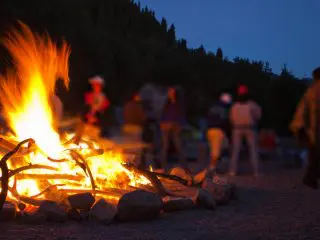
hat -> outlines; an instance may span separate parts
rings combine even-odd
[[[248,87],[245,85],[240,85],[238,88],[238,95],[244,95],[248,94]]]
[[[220,101],[226,104],[230,104],[232,101],[232,96],[230,94],[226,93],[222,93],[220,96]]]
[[[92,84],[99,84],[104,85],[104,79],[102,77],[98,76],[93,76],[95,77],[89,78],[89,83]]]

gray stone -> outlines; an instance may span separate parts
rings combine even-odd
[[[212,180],[208,179],[206,179],[203,183],[203,189],[204,189],[211,193],[217,205],[224,205],[228,204],[231,199],[232,195],[232,189],[231,185],[226,183],[224,184],[220,184],[212,182]]]
[[[196,199],[196,201],[197,205],[203,208],[210,209],[215,209],[216,203],[214,198],[212,194],[208,191],[204,189],[199,189],[198,192]]]
[[[0,217],[1,217],[1,221],[12,221],[16,219],[16,213],[17,215],[16,209],[16,205],[10,202],[8,202],[6,201],[3,206]]]
[[[59,222],[64,222],[67,220],[67,216],[66,212],[61,209],[56,202],[46,200],[42,202],[38,210],[39,213],[43,213],[48,221]]]
[[[195,205],[192,199],[188,198],[169,197],[165,197],[163,200],[164,202],[163,206],[163,210],[166,212],[169,212],[178,211],[191,209],[195,207]]]
[[[82,220],[89,220],[90,214],[90,210],[86,210],[80,209],[79,212]]]
[[[76,194],[68,196],[68,200],[72,208],[80,210],[88,210],[91,208],[95,201],[95,199],[91,193],[79,193],[81,194]]]
[[[91,212],[91,219],[96,221],[102,224],[110,224],[114,219],[117,213],[117,209],[116,206],[110,203],[109,203],[103,199],[101,199],[92,207]]]
[[[126,194],[122,196],[122,197],[119,201],[117,209],[118,209],[117,218],[120,221],[132,221],[149,220],[158,217],[161,211],[162,207],[162,199],[157,194],[149,192],[142,190],[138,190]]]
[[[45,214],[37,212],[30,214],[26,214],[20,217],[19,222],[23,224],[30,225],[43,225],[46,221],[47,218]]]
[[[82,219],[82,218],[79,211],[76,209],[69,209],[67,212],[68,219],[77,221],[81,221]]]

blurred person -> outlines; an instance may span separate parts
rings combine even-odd
[[[162,141],[161,158],[162,168],[167,171],[167,156],[168,152],[171,138],[179,155],[180,160],[184,168],[188,172],[190,172],[187,164],[185,155],[182,144],[181,132],[184,124],[186,123],[186,119],[184,106],[182,105],[181,101],[178,101],[176,89],[172,87],[168,89],[168,98],[167,102],[164,107],[161,121],[160,125],[162,136]]]
[[[319,172],[320,146],[320,130],[319,126],[320,120],[320,66],[312,72],[314,82],[308,89],[300,101],[298,105],[292,122],[290,126],[291,129],[296,136],[301,146],[308,148],[308,161],[304,177],[303,178],[303,183],[308,186],[314,189],[318,189],[318,184],[317,180]]]
[[[228,141],[227,136],[229,125],[229,108],[232,101],[232,97],[227,93],[222,93],[219,98],[211,107],[208,112],[207,123],[208,124],[207,137],[209,143],[210,151],[210,164],[208,170],[207,168],[207,173],[210,178],[212,176],[216,173],[217,163],[221,156],[222,149],[226,142]]]
[[[81,121],[78,126],[77,131],[77,142],[79,142],[81,137],[86,130],[86,126],[92,126],[93,128],[88,132],[95,133],[91,135],[100,135],[102,129],[106,127],[106,121],[109,121],[105,115],[107,110],[110,106],[110,103],[107,97],[103,92],[104,83],[104,79],[99,76],[95,76],[89,79],[89,83],[91,87],[91,91],[84,93],[84,101],[85,105],[84,110],[82,114]]]
[[[52,109],[53,120],[53,124],[56,126],[56,129],[59,129],[60,124],[63,118],[63,104],[59,97],[55,94],[51,96],[50,101]]]
[[[139,94],[135,94],[132,99],[128,102],[126,104],[124,108],[124,120],[123,133],[140,142],[142,139],[142,135],[144,126],[146,122],[146,116],[142,103],[141,98]]]
[[[258,151],[257,134],[256,130],[257,126],[257,122],[260,120],[262,113],[260,106],[255,102],[250,99],[247,85],[240,85],[237,92],[238,98],[236,102],[232,106],[230,112],[230,119],[232,126],[232,154],[229,173],[231,176],[235,176],[237,172],[238,168],[238,162],[242,144],[243,139],[245,139],[248,147],[251,161],[253,166],[254,176],[260,176],[259,164]]]
[[[264,129],[260,131],[259,136],[259,146],[262,157],[272,157],[275,152],[276,152],[277,144],[277,136],[274,130],[272,129]]]
[[[88,92],[86,92],[84,96],[86,108],[86,112],[84,116],[84,119],[86,123],[93,124],[98,124],[101,117],[104,112],[109,107],[110,103],[108,99],[104,93],[103,94],[104,79],[99,76],[96,76],[89,79],[89,82],[91,86],[92,90]]]
[[[146,123],[146,115],[142,104],[141,97],[138,93],[133,96],[131,100],[126,103],[124,109],[124,123],[122,131],[124,135],[128,137],[132,140],[138,143],[142,143],[143,141],[143,135],[144,127]],[[142,158],[141,154],[142,155],[144,156],[145,151],[139,148],[135,153],[135,157],[134,161],[136,165],[140,168],[144,169],[145,167],[145,158]]]

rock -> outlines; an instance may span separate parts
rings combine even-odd
[[[69,209],[67,212],[68,219],[77,221],[81,221],[82,219],[82,218],[79,211],[76,209]]]
[[[220,184],[212,182],[212,180],[208,179],[206,179],[203,183],[203,189],[204,189],[211,193],[217,205],[224,205],[228,204],[231,199],[232,195],[232,188],[230,184]]]
[[[216,203],[214,198],[212,194],[208,191],[204,189],[199,189],[198,192],[196,199],[196,204],[201,207],[208,209],[215,209]]]
[[[1,221],[12,221],[16,219],[16,213],[17,215],[16,209],[16,205],[10,202],[8,202],[6,201],[3,206],[3,207],[0,217],[1,215]]]
[[[39,213],[43,213],[48,221],[59,222],[64,222],[68,219],[67,218],[66,212],[61,209],[56,202],[46,200],[42,202],[38,210]]]
[[[32,214],[27,214],[20,217],[20,223],[30,225],[41,225],[45,223],[47,218],[45,214],[37,212],[36,212]]]
[[[91,212],[91,219],[96,221],[102,224],[108,224],[112,222],[115,217],[117,213],[117,209],[116,206],[109,203],[103,199],[101,199],[92,207]]]
[[[183,179],[189,181],[187,182],[192,182],[192,178],[183,168],[179,167],[175,167],[173,168],[169,171],[170,176],[171,175],[174,175],[179,177]]]
[[[130,221],[149,220],[158,217],[161,211],[162,207],[162,199],[157,194],[149,192],[142,190],[138,190],[126,194],[119,200],[117,210],[118,208],[117,219],[120,221]]]
[[[188,198],[169,197],[166,197],[162,200],[164,200],[163,209],[165,212],[169,212],[185,210],[191,209],[195,207],[195,205],[192,199]]]
[[[89,210],[85,210],[81,209],[82,210],[79,210],[80,215],[82,220],[89,220],[90,212]]]
[[[79,193],[81,194],[77,194],[71,195],[67,198],[72,208],[74,208],[80,210],[88,210],[91,208],[95,201],[95,199],[91,193]]]

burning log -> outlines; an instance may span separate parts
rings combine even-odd
[[[64,192],[69,194],[86,193],[94,193],[100,195],[104,195],[110,197],[114,197],[119,198],[125,194],[129,192],[129,191],[124,190],[120,189],[108,188],[110,189],[102,191],[100,190],[95,190],[95,191],[87,189],[60,189],[61,192]]]
[[[24,166],[20,168],[14,170],[10,170],[9,173],[9,178],[11,178],[11,177],[16,175],[17,174],[18,174],[23,171],[34,169],[43,169],[57,171],[57,169],[53,167],[48,166],[44,165],[36,164],[33,165],[31,164],[27,166]],[[1,177],[0,179],[1,181]]]
[[[9,189],[9,183],[8,185],[9,179],[9,171],[7,163],[8,160],[19,151],[20,147],[25,144],[28,143],[34,142],[34,140],[32,139],[26,139],[18,144],[13,150],[9,152],[5,155],[3,157],[0,161],[0,166],[2,173],[1,185],[0,204],[0,209],[2,212],[3,204],[4,204],[7,197],[7,193]]]
[[[88,173],[90,178],[90,179],[93,193],[93,195],[96,189],[96,187],[92,173],[86,161],[81,154],[76,151],[70,150],[71,155],[73,159],[74,159],[77,163],[79,158],[81,160],[83,165],[84,165],[85,169],[84,168],[85,173]]]
[[[41,204],[44,200],[41,200],[35,199],[31,197],[23,196],[19,195],[16,189],[14,188],[10,188],[9,186],[8,190],[12,193],[12,195],[20,201],[26,204],[29,204],[35,206],[40,206]]]
[[[16,177],[18,180],[27,179],[45,180],[47,179],[50,180],[57,179],[75,181],[81,181],[85,179],[85,177],[83,176],[77,175],[59,174],[33,174],[29,173],[31,174],[17,174]]]
[[[186,186],[190,185],[188,181],[180,177],[173,175],[163,173],[159,173],[155,172],[153,173],[158,177],[168,179],[174,181],[176,181]]]
[[[65,186],[65,184],[53,184],[55,185],[51,185],[36,195],[31,196],[31,198],[37,198],[45,194],[53,189],[61,186]]]
[[[159,195],[163,197],[168,196],[173,196],[174,194],[168,191],[162,184],[155,173],[149,171],[136,168],[134,165],[130,164],[124,164],[123,166],[127,168],[127,169],[145,177],[151,182],[153,186],[156,190]]]

